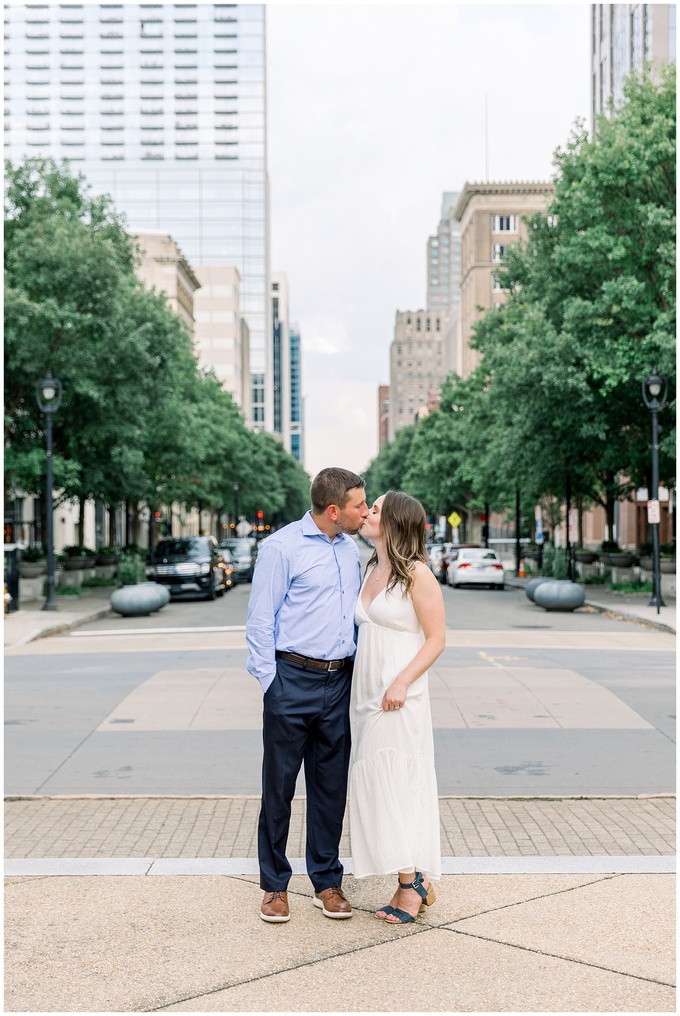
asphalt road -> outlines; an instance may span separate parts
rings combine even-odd
[[[675,671],[672,636],[594,613],[548,614],[529,603],[522,591],[507,587],[505,591],[443,589],[447,612],[448,646],[430,675],[440,795],[519,796],[668,793],[674,788]],[[259,794],[261,742],[259,685],[245,672],[244,626],[250,587],[245,583],[216,601],[175,601],[150,618],[124,619],[111,615],[64,636],[40,640],[6,654],[6,793],[10,795],[131,794]]]

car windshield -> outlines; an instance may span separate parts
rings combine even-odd
[[[176,539],[168,539],[160,541],[154,549],[151,556],[151,560],[161,560],[165,558],[171,558],[187,560],[195,560],[210,556],[210,548],[207,540],[199,538],[178,538]]]
[[[461,550],[459,553],[459,558],[469,560],[485,560],[498,561],[499,559],[498,554],[494,551],[482,549],[475,549]]]
[[[225,540],[220,546],[225,547],[233,552],[245,555],[250,555],[252,552],[252,547],[249,541],[244,539]]]

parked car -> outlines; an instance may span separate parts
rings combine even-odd
[[[214,537],[191,537],[167,538],[159,541],[149,556],[147,571],[148,578],[167,586],[172,596],[194,593],[198,593],[211,600],[223,595],[226,589],[230,588],[228,566]]]
[[[428,566],[437,579],[441,581],[442,567],[442,563],[444,551],[444,546],[441,544],[432,544],[427,547],[428,561]]]
[[[442,582],[448,583],[448,573],[449,567],[453,561],[455,561],[461,549],[479,548],[480,544],[446,544],[447,549],[443,557],[442,566]]]
[[[239,577],[237,567],[235,561],[231,552],[228,548],[220,546],[220,553],[223,559],[226,579],[226,588],[229,589],[237,585],[239,581]]]
[[[499,555],[496,551],[484,548],[462,548],[448,565],[446,573],[447,584],[454,588],[468,584],[487,585],[493,588],[503,589],[505,582],[505,570]]]
[[[250,538],[231,538],[221,542],[220,549],[229,551],[234,561],[238,575],[238,579],[243,581],[252,582],[256,553]]]

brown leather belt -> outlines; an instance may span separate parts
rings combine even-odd
[[[309,658],[302,655],[290,652],[276,651],[275,658],[282,658],[308,668],[330,672],[334,672],[343,668],[353,662],[352,658],[346,658],[338,660],[324,660]]]

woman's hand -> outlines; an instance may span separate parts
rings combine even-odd
[[[392,711],[401,708],[405,702],[407,694],[408,683],[397,678],[388,688],[383,697],[381,704],[383,711]]]

